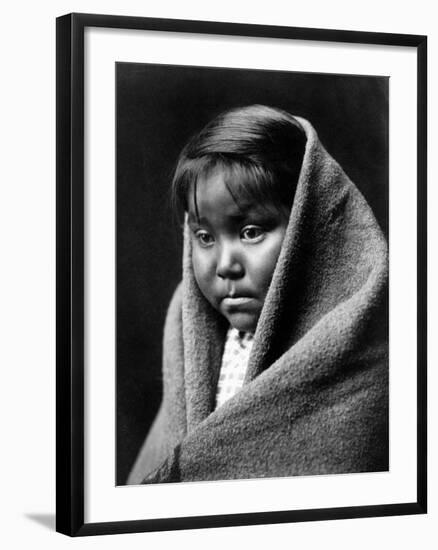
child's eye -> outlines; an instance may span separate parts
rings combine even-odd
[[[199,230],[195,232],[195,237],[200,244],[201,246],[206,247],[210,246],[214,243],[214,239],[212,235],[206,231],[204,230]]]
[[[256,242],[261,241],[264,236],[265,233],[263,229],[259,226],[246,226],[241,232],[241,236],[243,240],[247,241]]]

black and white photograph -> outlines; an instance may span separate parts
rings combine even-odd
[[[385,472],[389,470],[388,250],[389,78],[380,76],[162,65],[117,62],[116,69],[116,268],[117,340],[116,359],[117,423],[116,442],[117,485],[130,485]]]
[[[57,531],[72,536],[192,529],[419,514],[427,511],[425,278],[426,152],[426,36],[383,33],[73,13],[57,18]]]

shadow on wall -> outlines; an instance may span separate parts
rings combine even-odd
[[[56,531],[56,518],[55,514],[35,514],[25,514],[25,517],[45,527],[51,531]]]

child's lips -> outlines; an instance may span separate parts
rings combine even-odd
[[[227,296],[222,300],[222,304],[227,307],[228,306],[240,306],[245,305],[253,301],[254,298],[253,298],[249,296]]]

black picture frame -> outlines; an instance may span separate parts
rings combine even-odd
[[[427,280],[426,233],[427,221],[426,198],[427,128],[427,37],[423,36],[213,22],[86,14],[68,14],[57,19],[56,68],[57,101],[56,105],[57,125],[56,175],[57,181],[57,374],[56,388],[57,396],[56,453],[57,467],[56,530],[70,536],[77,536],[278,523],[427,513],[427,422],[426,411],[427,385],[426,362],[426,298]],[[416,49],[417,59],[417,336],[417,501],[391,504],[220,515],[90,523],[84,521],[84,350],[84,93],[84,30],[88,27],[147,30],[181,33],[207,34],[390,46],[403,46]]]

